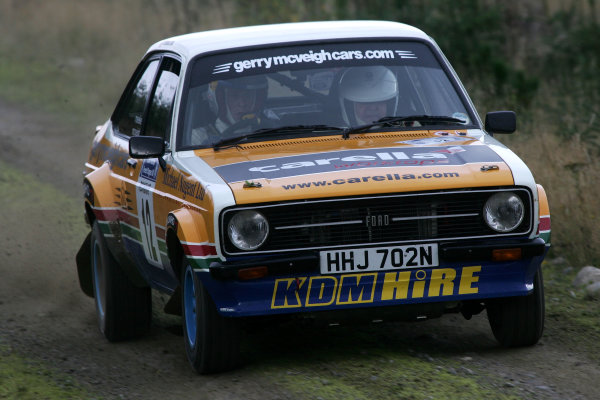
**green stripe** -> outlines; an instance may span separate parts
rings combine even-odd
[[[547,243],[550,243],[551,237],[551,232],[545,232],[547,233],[542,233],[538,236],[541,238]]]
[[[219,260],[219,258],[215,257],[208,258],[202,259],[198,259],[190,257],[186,257],[189,264],[195,269],[208,269],[211,263]]]
[[[129,225],[124,224],[120,224],[121,226],[122,231],[123,235],[127,236],[141,243],[142,238],[139,230],[129,226]]]
[[[120,224],[122,235],[126,236],[143,245],[142,240],[141,231],[138,229],[125,224]],[[189,263],[196,269],[208,269],[211,262],[219,260],[218,258],[200,259],[188,258]],[[157,238],[157,241],[163,264],[169,263],[168,256],[168,249],[165,241]],[[98,221],[100,229],[104,235],[113,235],[108,222]]]
[[[122,234],[141,244],[143,244],[142,240],[141,231],[138,229],[125,224],[120,224],[122,230]],[[168,252],[167,246],[165,241],[157,238],[158,247],[160,252],[166,255]]]

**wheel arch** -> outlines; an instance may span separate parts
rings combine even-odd
[[[181,281],[183,260],[186,255],[184,243],[192,243],[205,242],[209,240],[208,231],[206,230],[205,219],[199,212],[185,208],[169,212],[167,219],[167,227],[166,238],[167,252],[173,272],[179,284],[164,308],[165,313],[176,315],[182,315],[181,296]]]
[[[104,163],[102,166],[86,175],[83,182],[84,196],[86,203],[86,215],[91,224],[95,217],[93,209],[100,207],[107,207],[114,206],[115,198],[111,183],[113,178],[111,175],[110,167],[108,163]]]
[[[181,265],[183,258],[187,255],[184,244],[189,243],[202,243],[209,242],[210,238],[203,215],[197,211],[187,208],[182,208],[177,210],[170,212],[167,219],[167,227],[166,240],[169,259],[172,267],[177,277],[181,276]]]

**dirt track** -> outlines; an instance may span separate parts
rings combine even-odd
[[[78,209],[65,211],[64,206],[80,207],[81,170],[93,133],[94,123],[82,129],[47,115],[0,103],[0,161],[35,177],[56,189],[40,190],[14,187],[16,191],[32,194],[27,200],[12,199],[10,193],[0,193],[0,343],[6,343],[26,356],[45,361],[48,366],[70,374],[92,392],[109,398],[182,399],[214,398],[243,399],[297,398],[260,370],[279,364],[282,358],[303,359],[308,352],[336,344],[327,331],[308,330],[321,338],[320,345],[306,339],[298,329],[263,333],[245,367],[235,372],[214,376],[198,376],[191,371],[185,358],[176,320],[155,311],[154,325],[149,335],[136,342],[109,344],[101,337],[96,325],[93,301],[79,290],[73,258],[87,230]],[[498,349],[483,314],[467,322],[457,315],[417,324],[389,324],[378,333],[383,340],[397,341],[394,347],[418,345],[430,349],[435,358],[461,360],[468,374],[482,377],[491,376],[525,398],[572,399],[598,399],[597,384],[600,380],[598,365],[589,356],[589,345],[582,347],[563,332],[566,328],[551,317],[546,320],[546,331],[540,345],[531,348],[510,350]],[[353,329],[340,329],[336,334],[354,335]],[[272,348],[281,345],[282,352]],[[155,295],[156,306],[160,299]]]

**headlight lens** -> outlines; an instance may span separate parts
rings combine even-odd
[[[256,249],[264,243],[269,233],[269,227],[266,218],[259,212],[251,210],[245,210],[237,213],[230,219],[227,230],[229,238],[234,245],[241,250],[247,251]]]
[[[504,233],[509,232],[518,227],[523,220],[525,212],[524,205],[521,199],[514,192],[504,192],[495,194],[488,199],[484,207],[484,218],[487,224],[495,231]]]

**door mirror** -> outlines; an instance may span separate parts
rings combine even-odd
[[[489,112],[486,114],[485,125],[485,130],[489,133],[509,134],[514,132],[516,129],[516,114],[512,111],[496,111],[494,112]]]
[[[157,158],[162,157],[165,153],[165,143],[164,138],[152,136],[132,136],[129,141],[129,156],[136,159]]]

